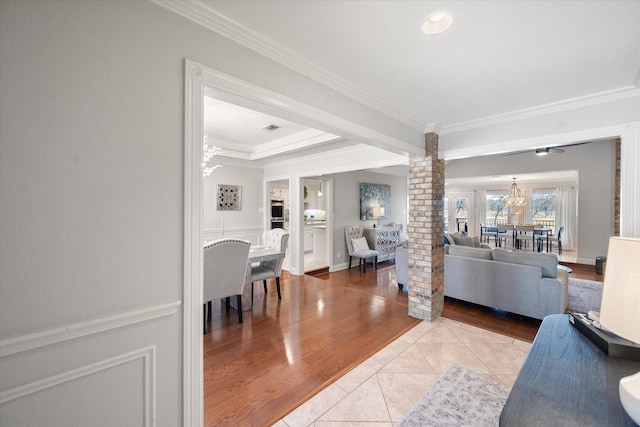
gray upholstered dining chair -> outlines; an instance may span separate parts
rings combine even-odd
[[[279,258],[260,262],[259,265],[251,266],[251,293],[253,302],[253,284],[257,281],[263,281],[264,292],[267,293],[267,280],[271,278],[275,278],[277,294],[280,301],[281,293],[280,280],[283,263],[285,258],[289,235],[286,231],[280,228],[270,230],[266,235],[265,240],[265,248],[274,249],[280,251],[283,255]]]
[[[374,258],[374,266],[377,270],[377,263],[379,252],[375,250],[370,249],[366,240],[363,236],[363,229],[358,226],[347,226],[345,229],[345,238],[349,256],[349,270],[351,267],[352,257],[358,258],[359,262],[358,267],[364,260],[364,271],[366,274],[366,265],[367,259]]]
[[[231,238],[224,238],[212,242],[204,248],[203,265],[203,299],[205,303],[204,318],[204,329],[206,333],[206,323],[211,314],[211,300],[226,298],[227,311],[229,311],[230,296],[237,296],[238,317],[239,323],[243,323],[242,314],[242,296],[248,264],[250,242]]]

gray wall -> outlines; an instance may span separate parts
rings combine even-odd
[[[578,240],[577,256],[580,262],[593,263],[596,257],[607,254],[609,237],[613,234],[614,226],[615,146],[613,141],[601,141],[583,145],[565,148],[565,153],[539,157],[529,153],[510,156],[497,155],[456,160],[446,165],[445,172],[447,178],[457,178],[475,176],[510,175],[517,177],[520,173],[547,172],[565,170],[574,170],[578,172]]]

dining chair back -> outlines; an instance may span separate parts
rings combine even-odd
[[[537,237],[535,234],[535,225],[516,225],[515,228],[516,234],[515,241],[517,249],[522,249],[524,243],[524,249],[528,248],[528,243],[531,242],[532,244],[532,249],[535,247],[534,242]]]
[[[206,304],[204,319],[204,328],[206,332],[206,322],[211,313],[211,300],[226,298],[228,312],[231,296],[237,296],[238,317],[239,323],[243,323],[242,314],[242,295],[247,271],[250,242],[231,238],[223,238],[212,242],[204,248],[203,265],[203,300]]]
[[[497,226],[488,226],[486,225],[482,222],[480,222],[481,235],[482,239],[482,243],[486,243],[489,244],[490,242],[490,238],[493,237],[495,242],[495,245],[498,246],[498,230]]]
[[[349,256],[349,270],[351,267],[352,259],[353,257],[358,258],[359,262],[358,266],[360,266],[364,260],[364,271],[366,274],[366,263],[368,258],[374,258],[374,266],[377,270],[377,263],[379,252],[375,250],[370,249],[363,235],[364,230],[358,226],[347,226],[345,229],[345,239]],[[356,242],[357,247],[354,247],[354,242]]]
[[[284,229],[278,228],[268,231],[265,237],[265,248],[277,250],[281,253],[281,257],[260,262],[259,265],[251,266],[251,272],[252,302],[253,300],[253,282],[262,280],[265,294],[267,293],[267,280],[271,278],[275,278],[278,299],[281,300],[281,292],[280,281],[281,273],[286,253],[288,243],[289,235]]]
[[[514,235],[514,224],[498,224],[497,229],[496,242],[497,246],[502,246],[504,241],[505,246],[510,242],[513,247]]]

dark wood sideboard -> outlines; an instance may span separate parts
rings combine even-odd
[[[620,401],[618,388],[620,378],[640,371],[640,361],[608,356],[572,325],[568,322],[568,315],[554,315],[544,318],[525,362],[510,393],[500,417],[500,426],[637,426],[625,412]]]

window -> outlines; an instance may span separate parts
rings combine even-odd
[[[556,207],[557,196],[555,190],[534,190],[532,196],[531,210],[533,223],[542,225],[553,229],[555,225]]]
[[[506,194],[494,192],[487,192],[486,197],[486,219],[487,225],[491,225],[504,224],[508,223],[508,210],[504,204],[504,201],[506,197]]]

